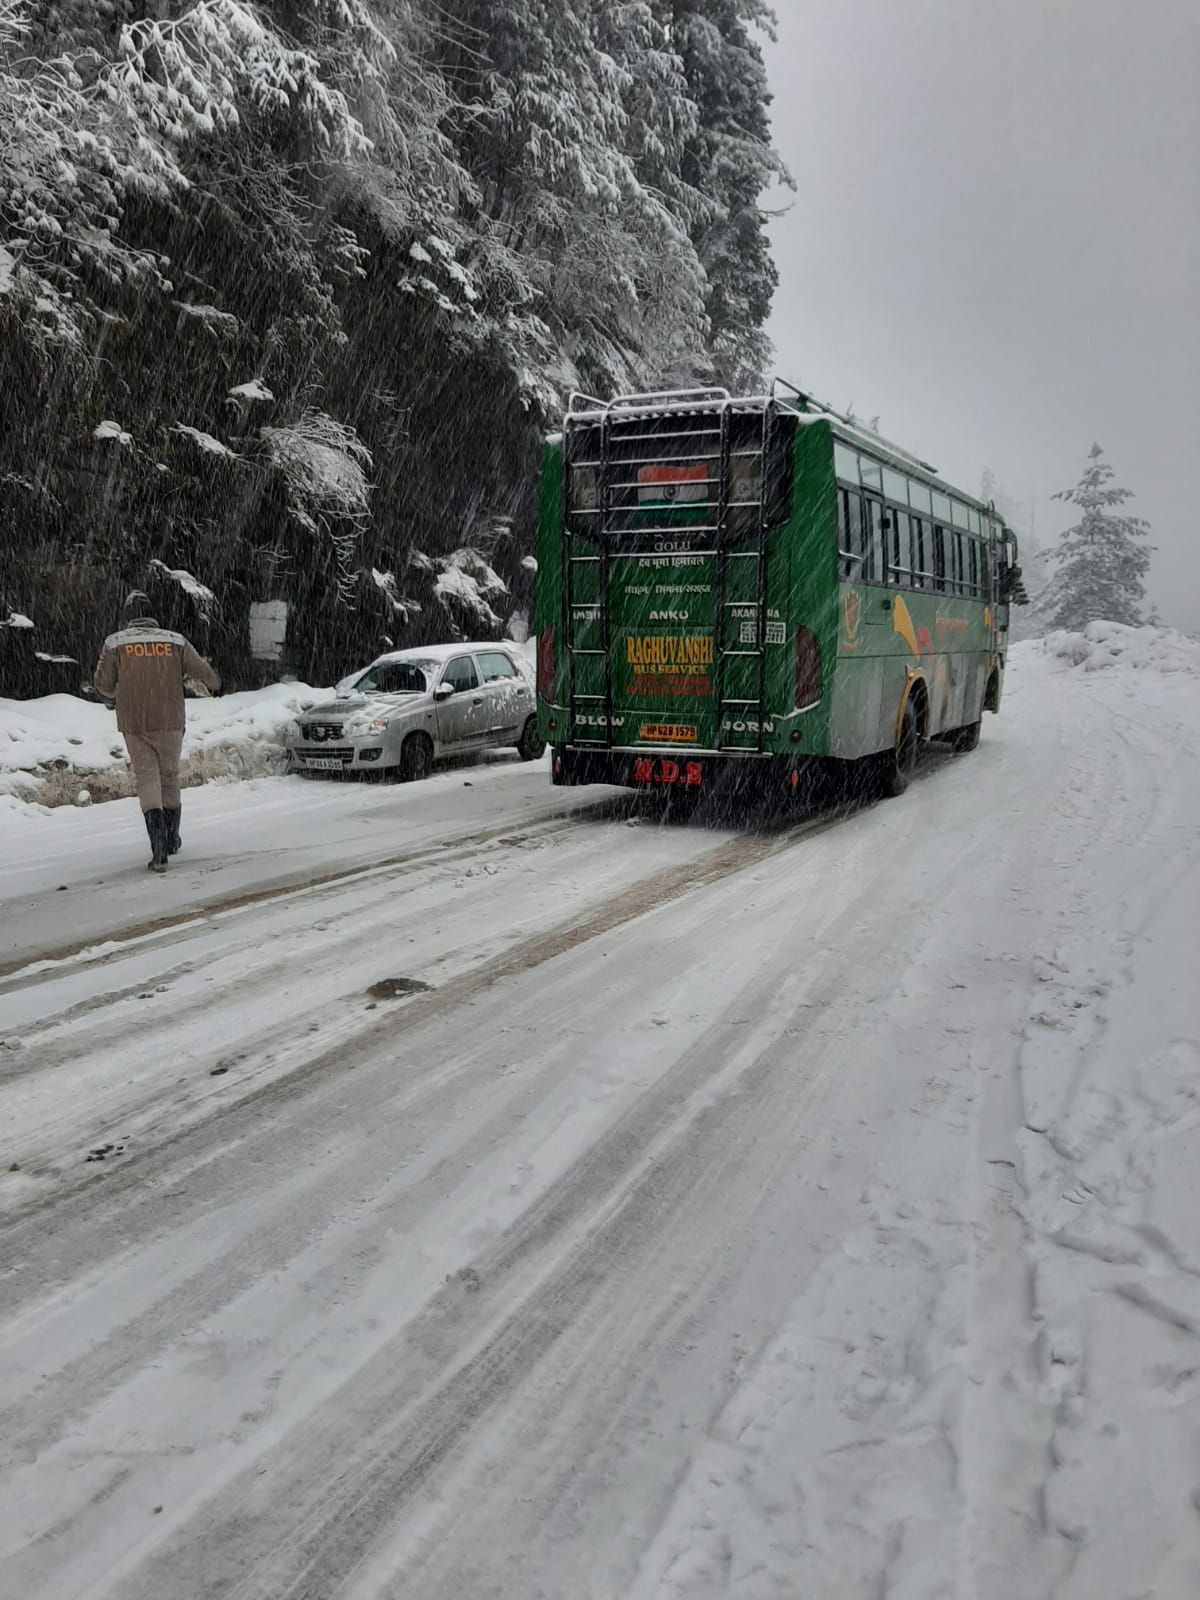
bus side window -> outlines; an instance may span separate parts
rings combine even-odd
[[[868,520],[867,524],[868,544],[864,562],[864,582],[886,583],[886,555],[883,530],[883,508],[880,502],[874,499],[867,499],[864,504]]]
[[[864,548],[861,501],[857,491],[838,489],[838,529],[840,574],[843,581],[854,582],[862,581]]]
[[[986,602],[991,603],[993,598],[991,553],[988,545],[984,543],[980,548],[982,597]]]
[[[896,539],[898,535],[899,517],[890,506],[884,506],[883,511],[883,570],[879,581],[888,584],[899,584],[896,555]]]
[[[926,529],[920,518],[914,515],[911,518],[912,584],[915,589],[921,589],[927,587]]]
[[[978,540],[969,537],[968,541],[969,549],[969,580],[971,594],[978,598],[980,594],[979,563],[979,551]]]
[[[939,526],[933,529],[933,588],[940,593],[947,593],[946,538],[944,529]]]
[[[948,529],[945,534],[948,558],[946,590],[949,594],[956,595],[960,592],[962,572],[961,549],[961,535]]]
[[[909,519],[908,513],[888,507],[886,513],[889,525],[888,531],[889,561],[889,582],[895,586],[906,587],[911,585],[912,575],[911,565]]]

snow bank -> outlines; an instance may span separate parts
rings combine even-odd
[[[1089,624],[1082,633],[1059,630],[1045,636],[1041,646],[1046,653],[1089,671],[1108,669],[1119,665],[1132,670],[1149,670],[1161,673],[1188,673],[1200,677],[1200,641],[1171,629],[1151,626],[1133,627],[1113,622],[1097,621]]]
[[[56,805],[78,803],[83,790],[94,800],[117,798],[133,792],[126,751],[111,711],[104,706],[65,694],[27,701],[0,700],[0,818],[13,811],[43,810]],[[190,785],[217,779],[259,777],[284,770],[284,733],[290,720],[326,692],[303,684],[285,683],[217,698],[190,700],[183,756],[184,783]]]

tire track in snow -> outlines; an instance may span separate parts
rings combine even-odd
[[[257,1125],[260,1119],[243,1119],[241,1128],[228,1127],[226,1143],[200,1136],[189,1151],[186,1141],[179,1141],[173,1151],[164,1153],[161,1171],[150,1180],[187,1186],[185,1192],[141,1193],[134,1183],[119,1184],[120,1173],[115,1173],[90,1197],[97,1207],[94,1215],[85,1217],[81,1206],[64,1204],[53,1213],[30,1222],[31,1236],[53,1240],[52,1249],[65,1274],[86,1269],[89,1249],[94,1253],[97,1236],[108,1245],[115,1235],[119,1254],[115,1266],[119,1274],[124,1253],[135,1249],[155,1251],[160,1240],[162,1260],[173,1250],[194,1263],[197,1240],[212,1212],[212,1206],[229,1180],[271,1195],[274,1215],[281,1220],[285,1211],[294,1212],[304,1190],[302,1181],[284,1194],[274,1190],[284,1163],[279,1154],[272,1165],[269,1148],[273,1137],[279,1143],[287,1133],[295,1144],[295,1116],[311,1112],[316,1120],[332,1111],[337,1121],[336,1096],[344,1090],[355,1097],[347,1107],[359,1127],[371,1124],[372,1107],[355,1079],[354,1088],[331,1072],[312,1084],[313,1095],[280,1098],[272,1109],[287,1116],[288,1122],[268,1131]],[[297,1239],[294,1219],[289,1233],[285,1230],[272,1239],[269,1228],[260,1231],[257,1250],[242,1241],[240,1257],[231,1257],[223,1248],[229,1241],[219,1233],[209,1246],[211,1264],[202,1283],[194,1277],[170,1306],[164,1306],[164,1318],[149,1323],[143,1336],[140,1318],[115,1330],[102,1361],[86,1362],[69,1374],[60,1371],[25,1419],[18,1416],[8,1419],[0,1437],[14,1438],[8,1420],[27,1423],[21,1444],[25,1450],[44,1449],[55,1437],[41,1426],[58,1409],[58,1428],[71,1419],[71,1437],[82,1437],[87,1416],[106,1395],[127,1415],[156,1415],[139,1385],[129,1386],[130,1373],[144,1372],[147,1383],[181,1333],[220,1310],[222,1324],[235,1310],[234,1295],[245,1294],[248,1283],[270,1296],[270,1281],[307,1243],[319,1250],[325,1229],[315,1228],[308,1238]],[[562,954],[568,959],[591,939],[625,926],[630,919],[680,900],[687,902],[699,876],[691,866],[680,870],[673,881],[665,885],[657,873],[641,902],[621,908],[614,897],[590,917],[576,919],[564,927],[546,935],[508,974],[519,985],[522,972],[536,970],[535,964]],[[847,881],[852,890],[844,920],[848,928],[863,922],[866,902],[883,925],[882,947],[891,947],[899,961],[911,958],[914,946],[911,930],[898,943],[893,930],[904,927],[905,915],[911,911],[911,881],[901,872],[890,880],[891,911],[869,872],[864,840],[879,845],[879,831],[865,824],[851,870],[847,869]],[[881,974],[873,959],[847,964],[844,948],[822,957],[827,927],[808,919],[804,929],[808,1007],[817,1004],[825,1017],[838,998],[838,973],[849,965],[869,1002],[878,999]],[[556,1215],[539,1248],[514,1264],[510,1277],[526,1274],[533,1284],[561,1260],[570,1233],[582,1231],[581,1238],[592,1230],[593,1208],[605,1209],[605,1193],[598,1194],[596,1168],[591,1168],[578,1190],[579,1204],[573,1220]],[[704,868],[705,887],[718,891],[722,881],[746,867],[760,866],[811,832],[834,826],[842,820],[836,816],[811,827],[772,839],[736,842],[737,853],[725,861],[709,861]],[[965,853],[978,846],[972,829],[958,828],[945,833],[937,867],[949,882]],[[887,850],[902,852],[919,814],[915,802],[906,807],[888,808]],[[706,1092],[710,1079],[694,1081],[688,1089],[681,1078],[675,1085],[674,1099],[664,1112],[663,1136],[672,1136],[675,1122],[695,1123],[680,1097]],[[751,1002],[769,1012],[770,995],[779,981],[779,966],[770,966],[744,989]],[[392,1229],[381,1222],[376,1226],[355,1226],[363,1251],[387,1252]],[[726,1036],[713,1039],[707,1057],[711,1075],[728,1072],[732,1053]],[[532,1369],[527,1362],[518,1361],[497,1400],[513,1398],[524,1386]],[[443,1169],[435,1178],[432,1172],[413,1210],[415,1219],[437,1199],[437,1186],[451,1175]],[[721,1148],[722,1124],[713,1131],[711,1113],[698,1119],[706,1149]],[[771,1126],[786,1122],[777,1105],[764,1113],[764,1122],[756,1125],[756,1138],[768,1138]],[[386,1083],[382,1063],[373,1068],[376,1074],[376,1108],[385,1104],[388,1093],[395,1095],[395,1085]],[[694,1196],[704,1163],[695,1168],[690,1157],[683,1161],[685,1192]],[[608,1194],[620,1197],[630,1187],[630,1167],[614,1170]],[[93,1281],[107,1277],[105,1297],[120,1296],[120,1286],[109,1268],[101,1266],[92,1273]],[[483,1305],[483,1298],[455,1288],[445,1296],[472,1308]],[[631,1380],[629,1370],[618,1361],[608,1374],[617,1391]],[[109,1483],[111,1514],[116,1518],[124,1489],[115,1476]],[[652,1276],[644,1278],[637,1299],[653,1311],[654,1284]],[[365,1190],[381,1181],[378,1155],[362,1175]],[[460,1013],[439,1014],[432,1008],[423,1023],[432,1031]],[[483,1100],[466,1098],[457,1107],[470,1124]],[[652,1170],[644,1174],[643,1204],[651,1206],[655,1190]],[[316,1202],[309,1214],[327,1218],[331,1208],[320,1203],[323,1197],[310,1191],[305,1197]],[[646,1107],[641,1103],[634,1118],[634,1130],[643,1141]],[[305,1470],[318,1493],[321,1473],[310,1460]],[[419,1049],[428,1031],[413,1024],[412,1048]],[[804,1036],[812,1020],[801,1013],[793,1041]],[[587,1315],[573,1329],[559,1329],[575,1337],[586,1337]],[[72,1241],[63,1235],[77,1229],[79,1252],[71,1268]],[[703,1205],[718,1205],[716,1188],[700,1192]],[[191,1223],[191,1237],[169,1236],[168,1229]],[[553,1386],[536,1401],[543,1410],[554,1405]],[[795,1072],[779,1073],[776,1088],[787,1089]],[[28,1306],[31,1333],[41,1309],[35,1304]],[[642,1143],[642,1155],[631,1150],[631,1163],[652,1159]],[[495,1099],[495,1131],[499,1133],[504,1113]],[[477,1123],[470,1130],[472,1152],[479,1145]],[[614,1349],[619,1345],[620,1328],[609,1326]],[[752,1160],[745,1181],[760,1181]],[[723,1173],[719,1153],[707,1170]],[[470,1087],[471,1071],[469,1062],[462,1070],[463,1082]],[[353,1162],[353,1152],[344,1149],[340,1158],[346,1164]],[[786,946],[779,960],[785,971],[789,959]],[[551,1077],[554,1063],[547,1063],[543,1083]],[[535,994],[530,1008],[534,1015],[541,1009]],[[59,1540],[65,1540],[70,1520],[60,1528]],[[778,1031],[779,1017],[769,1022],[769,1032]],[[692,1237],[707,1249],[707,1235]],[[452,1090],[442,1104],[456,1105]],[[470,996],[467,1003],[485,992],[487,985]],[[595,1020],[599,1014],[594,1004],[588,1015]],[[470,1053],[469,1039],[458,1055]],[[692,1060],[701,1064],[705,1058],[698,1053]],[[103,1194],[109,1183],[115,1185],[109,1195]],[[479,1096],[488,1097],[480,1085]]]
[[[452,978],[429,994],[418,995],[385,1011],[357,1032],[354,1044],[355,1057],[395,1044],[399,1038],[445,1010],[455,1010],[497,985],[669,902],[749,867],[767,856],[841,824],[844,813],[833,813],[767,834],[739,835],[715,846],[700,858],[625,887],[596,906]],[[203,1125],[212,1141],[221,1141],[242,1122],[304,1092],[314,1079],[347,1068],[347,1040],[327,1046],[314,1035],[315,1052],[303,1055],[289,1071],[252,1086],[231,1105],[216,1107]],[[117,1165],[102,1167],[65,1185],[49,1198],[35,1197],[9,1211],[15,1225],[33,1213],[42,1213],[51,1227],[47,1210],[96,1189],[124,1190],[150,1180],[175,1142],[170,1134],[161,1144],[132,1152]]]
[[[175,1131],[174,1125],[246,1100],[288,1074],[310,1068],[317,1053],[330,1066],[403,1031],[414,1001],[367,1008],[363,991],[371,979],[395,973],[397,956],[386,953],[396,943],[410,973],[436,986],[417,1017],[463,998],[481,976],[499,978],[531,919],[537,927],[542,908],[582,897],[589,915],[596,885],[588,871],[609,847],[609,829],[571,831],[577,849],[545,855],[506,849],[497,860],[504,872],[522,874],[514,889],[500,876],[471,893],[455,875],[472,862],[489,865],[485,850],[372,889],[365,905],[348,891],[340,906],[324,908],[318,927],[289,932],[287,911],[271,911],[271,922],[250,943],[250,971],[243,945],[227,952],[207,933],[192,978],[159,985],[160,970],[144,969],[134,993],[147,984],[168,990],[114,1003],[112,1020],[91,1036],[86,1056],[80,1056],[74,1028],[62,1029],[58,1058],[50,1057],[51,1037],[16,1056],[30,1085],[24,1092],[12,1073],[0,1087],[0,1111],[6,1094],[21,1096],[13,1139],[25,1138],[20,1148],[25,1188],[63,1176],[45,1141],[52,1135],[59,1150],[73,1127],[76,1163],[86,1149],[110,1142],[127,1146],[119,1162],[75,1170],[74,1186],[101,1186]],[[673,870],[687,872],[726,846],[726,835],[674,829],[662,840],[664,865],[654,879],[642,880],[649,835],[608,875],[609,901],[632,915],[646,900],[646,885],[667,883]],[[39,1101],[64,1124],[32,1137]],[[8,1213],[18,1217],[50,1196],[17,1194]],[[559,831],[529,835],[538,845],[563,841]],[[570,922],[561,925],[572,938],[592,936]],[[53,1068],[61,1067],[68,1093],[54,1082]],[[473,918],[472,902],[493,907]],[[396,931],[428,926],[428,936]],[[577,890],[573,876],[582,863],[583,883]],[[220,1083],[209,1080],[213,1066],[221,1069]],[[79,1104],[90,1120],[81,1128]]]
[[[791,1164],[812,1091],[842,1035],[828,1020],[854,987],[878,990],[873,964],[894,941],[881,929],[860,967],[842,960],[843,937],[862,921],[858,899],[829,932],[839,956],[832,975],[819,963],[796,975],[785,953],[754,976],[738,1005],[761,1021],[733,1051],[725,1038],[715,1038],[678,1061],[492,1248],[473,1257],[469,1278],[441,1289],[410,1324],[288,1437],[287,1455],[272,1478],[270,1505],[260,1505],[258,1470],[252,1466],[203,1507],[161,1558],[152,1558],[121,1591],[132,1600],[169,1591],[186,1573],[203,1572],[214,1596],[327,1596],[339,1591],[383,1526],[424,1490],[483,1417],[533,1385],[519,1429],[539,1433],[563,1410],[565,1371],[572,1373],[571,1413],[608,1416],[644,1371],[638,1358],[695,1313],[693,1298],[707,1279],[732,1275],[737,1243],[782,1168]],[[514,1513],[510,1467],[503,1498],[508,1539],[514,1514],[532,1531],[562,1485],[542,1486],[536,1504]],[[440,1570],[408,1569],[401,1593],[451,1593]],[[253,1526],[255,1546],[271,1548],[248,1572],[243,1540]],[[818,1059],[799,1067],[807,1039],[827,1033]],[[790,981],[796,1007],[781,1014],[770,1005]],[[665,1263],[671,1262],[672,1294],[661,1301]],[[316,1464],[344,1463],[333,1477]]]
[[[109,962],[134,947],[143,948],[150,942],[169,942],[271,901],[318,900],[324,895],[380,877],[390,877],[399,868],[416,867],[454,858],[447,852],[475,854],[506,839],[567,831],[582,822],[626,814],[629,801],[609,799],[548,814],[531,824],[511,819],[504,825],[438,840],[433,844],[399,852],[370,863],[322,871],[297,882],[277,883],[224,895],[198,910],[193,906],[147,920],[99,942],[92,938],[71,942],[42,954],[34,963],[23,957],[0,963],[0,995],[38,983],[55,981],[64,975],[64,969]]]
[[[143,1372],[148,1383],[169,1361],[169,1348],[183,1329],[196,1329],[203,1319],[219,1311],[221,1328],[226,1327],[234,1298],[253,1285],[273,1312],[271,1284],[296,1250],[311,1242],[318,1247],[328,1222],[307,1240],[295,1238],[304,1185],[300,1180],[278,1192],[279,1173],[287,1167],[273,1147],[282,1144],[285,1129],[265,1129],[256,1123],[242,1148],[225,1150],[219,1171],[214,1165],[174,1174],[174,1183],[187,1183],[187,1192],[132,1191],[111,1205],[99,1204],[82,1230],[74,1271],[84,1271],[97,1290],[103,1283],[103,1305],[124,1308],[102,1348],[87,1352],[70,1371],[60,1369],[34,1398],[25,1415],[20,1405],[6,1416],[1,1436],[31,1464],[36,1454],[42,1456],[69,1420],[71,1436],[78,1436],[85,1415],[104,1396],[120,1397],[131,1373]],[[157,1280],[156,1261],[177,1271],[180,1258],[193,1264],[205,1250],[211,1254],[211,1266],[201,1275],[194,1274],[150,1314],[126,1295],[123,1259],[87,1271],[87,1249],[94,1249],[97,1235],[107,1240],[118,1234],[124,1254],[136,1247],[151,1257],[143,1266],[156,1294],[163,1286]],[[254,1239],[246,1238],[236,1249],[212,1208],[230,1177],[249,1188],[262,1191],[278,1202],[273,1215],[255,1214]],[[358,1238],[355,1254],[394,1253],[395,1213],[373,1230],[369,1215],[352,1217],[346,1239]],[[325,1218],[345,1207],[344,1174],[341,1196],[332,1182],[326,1195],[309,1191],[303,1214]],[[441,1171],[430,1171],[420,1194],[413,1194],[412,1217],[417,1226],[446,1183]],[[368,1190],[383,1182],[377,1152],[362,1171],[354,1149],[347,1147],[341,1157]],[[461,1153],[473,1157],[481,1140],[471,1120],[479,1108],[469,1096],[449,1100],[471,1131],[472,1146]],[[743,842],[745,857],[765,861],[790,843],[787,839]],[[152,1396],[135,1399],[136,1386],[119,1403],[133,1414],[156,1416],[159,1408]],[[753,1010],[769,1012],[771,978],[761,975],[751,987]],[[728,1034],[718,1034],[709,1047],[709,1064],[715,1071],[729,1056]],[[528,1013],[545,1026],[545,994],[526,985]],[[372,1123],[372,1111],[355,1079],[355,1126]],[[57,1265],[73,1252],[61,1231],[50,1231]],[[318,1128],[337,1086],[328,1083],[324,1106],[304,1105]],[[28,1339],[38,1339],[38,1321],[46,1312],[33,1305],[25,1319]],[[396,1092],[380,1064],[379,1105]],[[667,905],[687,887],[677,881],[655,898]],[[545,1066],[540,1093],[563,1068],[552,1060]],[[495,1134],[512,1133],[512,1122],[497,1108]],[[457,1059],[472,1052],[470,1037],[455,1050]],[[74,1330],[78,1319],[64,1310],[62,1320]],[[86,1346],[88,1331],[85,1323],[74,1335]],[[593,1013],[606,1007],[603,995],[594,997]],[[293,1120],[286,1131],[295,1145],[297,1130]],[[486,1019],[479,1019],[478,1031],[487,1030]],[[561,1003],[566,1004],[574,991],[569,988]]]
[[[169,939],[138,941],[133,949],[84,954],[96,992],[55,1011],[53,994],[42,998],[40,988],[61,986],[68,996],[81,977],[70,962],[64,970],[38,972],[28,987],[11,980],[10,991],[37,993],[38,1019],[16,1029],[25,1048],[8,1077],[47,1070],[79,1056],[75,1026],[87,1018],[89,1055],[148,1027],[174,1031],[191,1014],[224,1006],[259,988],[262,969],[284,965],[287,958],[270,942],[282,935],[296,941],[330,930],[313,959],[329,959],[339,947],[349,952],[367,942],[374,921],[383,922],[401,899],[421,893],[478,864],[509,865],[509,851],[557,843],[570,826],[557,823],[481,841],[463,849],[448,849],[414,857],[398,875],[394,866],[312,889],[301,889],[272,905],[265,918],[244,924],[241,914],[225,912],[176,924]],[[116,1016],[106,1022],[96,1017],[161,986],[176,984],[214,966],[229,970],[218,989],[198,991],[182,1006],[176,990],[164,1016],[138,1015],[134,1031],[127,1016]],[[177,944],[198,947],[176,960],[169,952]],[[65,1033],[55,1052],[50,1036]],[[139,974],[123,977],[122,969],[131,967]]]
[[[1114,1052],[1113,1015],[1123,1012],[1122,989],[1134,982],[1134,955],[1148,930],[1176,897],[1195,861],[1196,827],[1177,820],[1191,788],[1183,763],[1192,759],[1186,742],[1166,738],[1097,692],[1086,695],[1068,679],[1053,703],[1067,764],[1051,790],[1056,827],[1021,845],[1021,875],[1031,883],[1046,869],[1063,873],[1064,892],[1027,949],[1029,1015],[979,1128],[981,1151],[995,1159],[978,1192],[973,1270],[972,1386],[967,1392],[968,1479],[961,1562],[961,1585],[981,1600],[1010,1600],[1014,1571],[1038,1594],[1093,1595],[1101,1571],[1125,1594],[1151,1583],[1153,1530],[1132,1526],[1115,1539],[1096,1526],[1106,1468],[1092,1369],[1102,1309],[1093,1286],[1133,1266],[1168,1280],[1176,1271],[1169,1239],[1151,1241],[1121,1225],[1123,1188],[1152,1193],[1145,1173],[1123,1174],[1118,1150],[1128,1135],[1119,1104],[1126,1074]],[[1170,1118],[1147,1097],[1133,1117],[1146,1122],[1132,1148],[1145,1149]],[[1124,1509],[1113,1496],[1107,1514],[1119,1528]],[[1144,1485],[1129,1481],[1118,1499],[1136,1498]],[[1078,1265],[1063,1266],[1062,1253],[1076,1252]],[[1135,1460],[1137,1447],[1124,1443],[1125,1460]]]

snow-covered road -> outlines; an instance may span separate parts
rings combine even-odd
[[[7,822],[0,896],[0,1592],[33,1600],[394,1597],[416,1600],[868,1600],[1194,1600],[1200,1588],[1200,1039],[1196,997],[1200,711],[1194,647],[1090,671],[1039,645],[1016,649],[1006,704],[970,757],[932,757],[905,798],[866,809],[740,828],[651,823],[625,795],[550,790],[545,773],[505,762],[385,790],[272,780],[188,794],[185,853],[163,881],[149,877],[132,803]],[[388,978],[413,992],[373,999]]]

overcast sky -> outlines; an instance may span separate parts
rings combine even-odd
[[[1157,554],[1149,588],[1166,622],[1200,628],[1200,96],[1200,0],[777,0],[778,43],[766,46],[776,141],[797,185],[788,214],[772,224],[780,284],[771,325],[780,373],[835,406],[881,417],[882,431],[935,463],[947,478],[975,491],[987,465],[1013,497],[1035,503],[1037,541],[1047,545],[1074,517],[1050,495],[1077,482],[1094,439],[1104,447],[1121,484],[1136,492],[1129,508],[1152,521]]]

